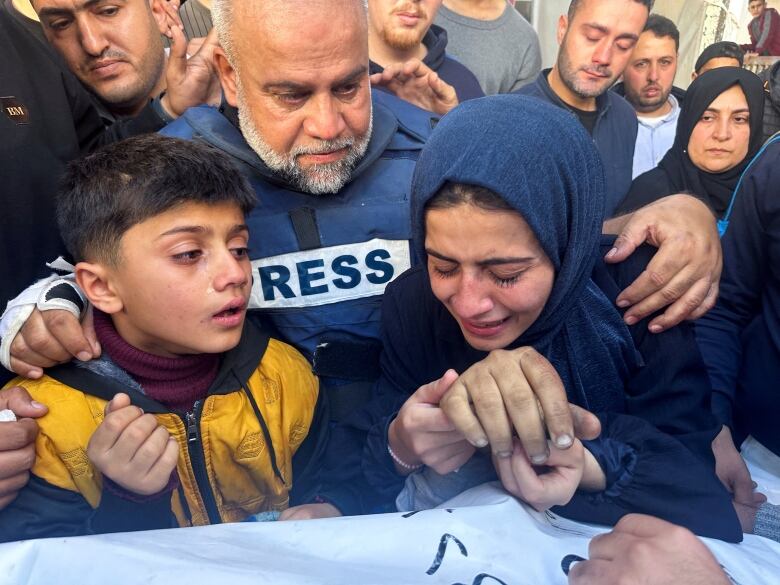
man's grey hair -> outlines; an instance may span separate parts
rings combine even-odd
[[[213,25],[217,32],[219,43],[223,49],[230,63],[235,67],[237,55],[233,41],[230,29],[233,19],[233,4],[235,0],[213,0],[211,10]],[[368,0],[359,0],[367,19],[368,4]],[[248,1],[268,1],[266,0],[245,0]]]

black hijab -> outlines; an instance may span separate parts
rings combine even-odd
[[[626,198],[619,208],[619,212],[631,211],[670,194],[684,192],[690,192],[709,204],[720,218],[725,212],[740,176],[750,161],[761,147],[763,134],[764,91],[760,78],[747,70],[735,67],[723,67],[707,71],[695,79],[689,88],[679,116],[674,144],[656,168],[636,178]],[[744,159],[732,169],[719,173],[709,173],[698,168],[691,160],[688,154],[688,145],[692,132],[706,110],[718,96],[735,85],[739,85],[744,92],[750,113],[750,134],[748,150]]]

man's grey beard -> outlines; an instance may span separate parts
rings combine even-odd
[[[333,140],[319,141],[314,145],[294,147],[289,153],[281,154],[273,150],[262,137],[252,120],[243,93],[239,87],[238,94],[238,116],[241,131],[247,143],[267,166],[287,182],[303,192],[315,195],[332,194],[338,193],[350,179],[353,170],[366,153],[372,132],[372,112],[369,121],[369,128],[363,137],[356,138],[352,137]],[[332,163],[316,165],[304,168],[298,163],[298,156],[306,154],[322,154],[348,148],[346,155],[341,159]]]

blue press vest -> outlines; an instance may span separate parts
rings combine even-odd
[[[411,180],[416,160],[435,122],[431,114],[389,95],[376,91],[372,93],[373,111],[373,134],[366,155],[356,168],[349,183],[336,195],[310,195],[293,190],[274,178],[246,143],[238,129],[216,109],[208,107],[193,108],[161,132],[166,135],[207,141],[238,161],[258,195],[259,203],[247,218],[250,231],[250,255],[253,265],[254,282],[250,307],[264,312],[283,338],[313,360],[318,344],[340,341],[379,340],[381,296],[387,284],[412,265],[410,194]],[[303,250],[292,216],[298,213],[313,227],[318,245]]]

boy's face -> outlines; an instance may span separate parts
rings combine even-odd
[[[220,353],[233,348],[240,340],[251,284],[251,265],[247,253],[248,232],[242,211],[233,203],[211,204],[185,203],[131,227],[122,237],[120,249],[121,257],[116,267],[99,266],[105,271],[105,293],[102,298],[90,285],[85,289],[97,307],[111,314],[118,332],[130,344],[149,353],[170,357],[183,354]]]

